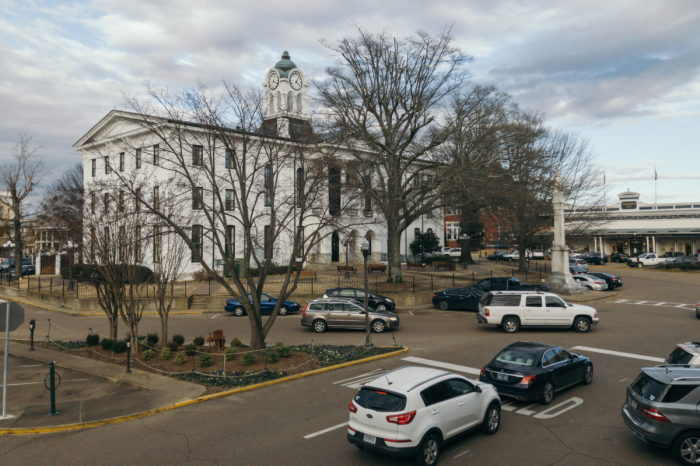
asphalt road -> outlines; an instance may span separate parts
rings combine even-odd
[[[494,437],[474,433],[446,446],[441,465],[675,465],[668,452],[642,443],[625,426],[620,415],[627,384],[638,375],[640,368],[656,364],[653,358],[665,358],[678,342],[697,340],[699,322],[692,308],[700,298],[699,276],[630,269],[615,269],[625,280],[618,297],[592,304],[599,312],[601,324],[588,334],[560,330],[525,330],[511,336],[494,327],[477,324],[473,313],[415,309],[402,310],[402,328],[394,334],[397,343],[412,348],[410,353],[220,399],[128,423],[75,432],[21,437],[0,437],[0,465],[41,464],[69,465],[90,463],[156,465],[164,464],[309,465],[389,465],[412,464],[405,460],[395,460],[363,452],[346,442],[347,405],[359,386],[379,373],[408,364],[432,366],[454,364],[453,370],[471,377],[503,347],[514,341],[527,340],[561,345],[591,357],[596,371],[592,386],[577,386],[558,394],[550,407],[517,402],[505,404],[501,429]],[[299,326],[299,316],[280,317],[267,341],[360,344],[363,332],[338,331],[317,335]],[[171,318],[171,333],[181,332],[188,338],[215,328],[223,328],[228,338],[235,335],[247,341],[247,322],[245,318],[205,315]],[[103,317],[68,317],[28,307],[27,313],[45,323],[49,317],[66,331],[77,331],[76,338],[83,338],[87,327],[103,332]],[[157,330],[158,320],[146,317],[140,331]],[[392,334],[374,335],[375,344],[390,344]],[[615,352],[630,353],[638,357],[626,357]],[[613,351],[609,355],[595,350]]]

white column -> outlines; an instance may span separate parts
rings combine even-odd
[[[40,252],[36,257],[36,262],[35,266],[36,272],[34,273],[38,276],[39,275],[41,275],[41,257]]]
[[[647,250],[646,251],[646,252],[650,252],[649,243],[649,236],[646,236],[646,243],[645,245]]]

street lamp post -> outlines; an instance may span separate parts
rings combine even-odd
[[[69,273],[69,282],[68,291],[73,291],[74,287],[73,282],[72,272],[72,268],[74,260],[74,250],[79,246],[76,244],[69,240],[66,244],[63,245],[63,248],[68,250],[70,254]]]
[[[370,337],[370,321],[368,309],[368,279],[367,264],[369,253],[370,243],[364,238],[361,243],[361,247],[362,253],[364,257],[364,302],[365,324],[366,337],[365,340],[365,346],[367,347],[371,346]]]
[[[349,242],[347,239],[344,241],[345,251],[346,266],[345,269],[345,278],[347,281],[350,277],[349,272],[349,256],[348,252],[349,248]]]
[[[463,233],[460,236],[459,240],[462,246],[462,254],[464,258],[463,265],[462,264],[463,269],[467,269],[468,267],[467,258],[467,254],[471,254],[468,241],[469,241],[469,237],[467,234]]]
[[[130,367],[131,351],[131,337],[130,333],[126,333],[125,339],[127,348],[127,366],[126,373],[131,373]]]

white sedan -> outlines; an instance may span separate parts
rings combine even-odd
[[[451,257],[457,257],[457,258],[461,257],[461,248],[452,248],[446,253]]]

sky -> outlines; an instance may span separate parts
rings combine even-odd
[[[451,25],[456,46],[475,59],[469,66],[474,83],[493,85],[511,95],[522,108],[543,112],[551,126],[577,132],[590,141],[597,162],[605,172],[608,203],[627,188],[640,193],[642,202],[653,202],[656,188],[658,202],[700,201],[700,2],[693,0],[600,1],[596,0],[486,1],[459,0],[403,1],[267,0],[262,2],[198,0],[92,0],[74,1],[0,0],[0,163],[8,160],[21,130],[31,134],[51,168],[48,181],[81,159],[71,146],[112,109],[124,108],[124,95],[145,97],[144,83],[175,90],[194,87],[199,80],[214,90],[224,81],[245,85],[260,85],[266,71],[288,50],[293,61],[309,76],[321,80],[335,57],[321,42],[356,35],[356,27],[404,38],[421,29],[434,34]]]

